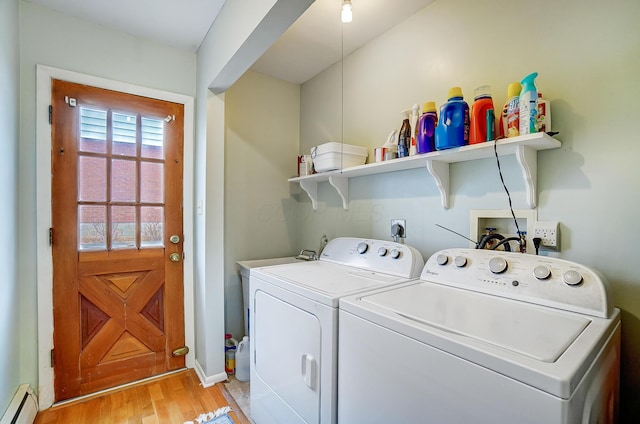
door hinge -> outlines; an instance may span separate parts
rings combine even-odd
[[[49,123],[51,126],[52,122],[52,116],[53,110],[52,105],[49,105]]]
[[[52,246],[53,244],[53,228],[49,228],[49,245]]]
[[[51,349],[50,352],[50,364],[51,368],[54,368],[54,349]]]
[[[189,349],[187,346],[183,346],[174,350],[173,349],[172,356],[175,357],[184,356],[188,354],[189,353]]]

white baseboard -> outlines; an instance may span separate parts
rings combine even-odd
[[[18,389],[7,409],[0,420],[0,424],[32,424],[34,421],[38,411],[38,402],[37,397],[31,388],[28,384],[22,384]]]
[[[199,379],[201,383],[204,388],[210,387],[220,382],[227,380],[228,377],[226,373],[224,372],[211,376],[207,376],[199,363],[196,358],[194,368]]]

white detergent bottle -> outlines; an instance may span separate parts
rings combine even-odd
[[[237,380],[244,382],[249,381],[250,377],[250,342],[248,336],[244,336],[242,340],[239,344],[237,349],[236,358],[236,376]]]
[[[538,98],[537,91],[534,81],[538,75],[537,71],[528,75],[521,80],[522,88],[519,98],[519,135],[523,135],[537,132],[537,102]]]
[[[543,98],[542,94],[539,90],[538,93],[537,116],[537,126],[538,132],[546,132],[551,131],[551,111],[550,102]]]
[[[412,130],[411,137],[411,143],[409,151],[409,155],[412,156],[417,154],[417,141],[415,135],[415,129],[417,128],[417,124],[419,119],[419,114],[420,108],[418,104],[414,104],[411,109],[410,122]]]

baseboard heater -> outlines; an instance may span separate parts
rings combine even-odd
[[[0,422],[0,424],[33,424],[38,411],[38,407],[37,398],[30,386],[28,384],[20,385],[14,397],[8,407]]]

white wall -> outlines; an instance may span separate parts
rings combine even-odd
[[[19,63],[19,0],[0,0],[0,94],[0,137],[2,148],[0,159],[0,180],[4,184],[0,194],[0,239],[5,244],[0,282],[0,344],[3,348],[0,358],[0,417],[3,414],[21,381],[20,376],[21,351],[18,322],[20,298],[20,283],[18,277],[18,215],[18,153],[19,131],[19,88],[20,84]]]
[[[195,260],[196,332],[196,356],[200,378],[208,385],[225,379],[224,366],[224,321],[225,247],[224,243],[225,231],[224,199],[225,183],[224,164],[225,140],[225,92],[303,12],[314,0],[255,0],[248,9],[243,2],[227,2],[200,46],[197,58],[196,139],[196,179],[195,194],[196,204],[202,205],[202,213],[195,218],[196,256]]]
[[[636,0],[595,1],[581,0],[524,2],[509,0],[438,0],[344,60],[345,94],[344,142],[372,147],[381,145],[390,131],[400,127],[400,110],[431,100],[443,104],[449,87],[460,85],[470,105],[475,87],[490,83],[497,109],[505,102],[507,85],[536,70],[540,74],[536,85],[551,102],[553,131],[559,131],[562,148],[538,153],[538,219],[561,222],[562,246],[558,256],[587,264],[603,272],[612,283],[614,300],[623,312],[622,408],[627,422],[640,421],[640,365],[640,275],[636,269],[638,228],[635,219],[640,203],[640,148],[637,120],[637,100],[640,96],[640,3]],[[322,232],[332,237],[346,235],[389,238],[390,218],[407,218],[407,243],[416,246],[426,257],[443,247],[468,246],[466,241],[434,226],[435,222],[468,235],[470,209],[505,209],[509,206],[498,176],[494,158],[451,166],[451,209],[443,210],[435,184],[423,169],[350,179],[350,211],[343,211],[337,193],[325,182],[319,186],[319,211],[313,212],[305,193],[301,194],[300,219],[301,245],[315,246]],[[308,152],[309,147],[331,140],[340,140],[340,65],[336,65],[301,86],[301,152]],[[502,161],[506,183],[511,191],[515,208],[526,208],[524,186],[513,157]]]
[[[297,174],[297,152],[299,144],[299,124],[300,86],[281,81],[249,70],[225,94],[225,250],[225,329],[239,341],[244,334],[241,284],[236,261],[243,260],[290,256],[295,256],[298,242],[297,203],[291,196],[288,178]]]
[[[18,230],[20,237],[18,252],[21,298],[19,323],[23,326],[20,339],[21,347],[20,377],[23,382],[29,382],[38,388],[36,300],[38,278],[35,268],[36,235],[36,216],[36,65],[41,64],[145,87],[191,96],[195,95],[196,57],[194,53],[170,48],[84,21],[26,2],[20,2],[20,18],[21,128],[19,154],[19,215]]]

